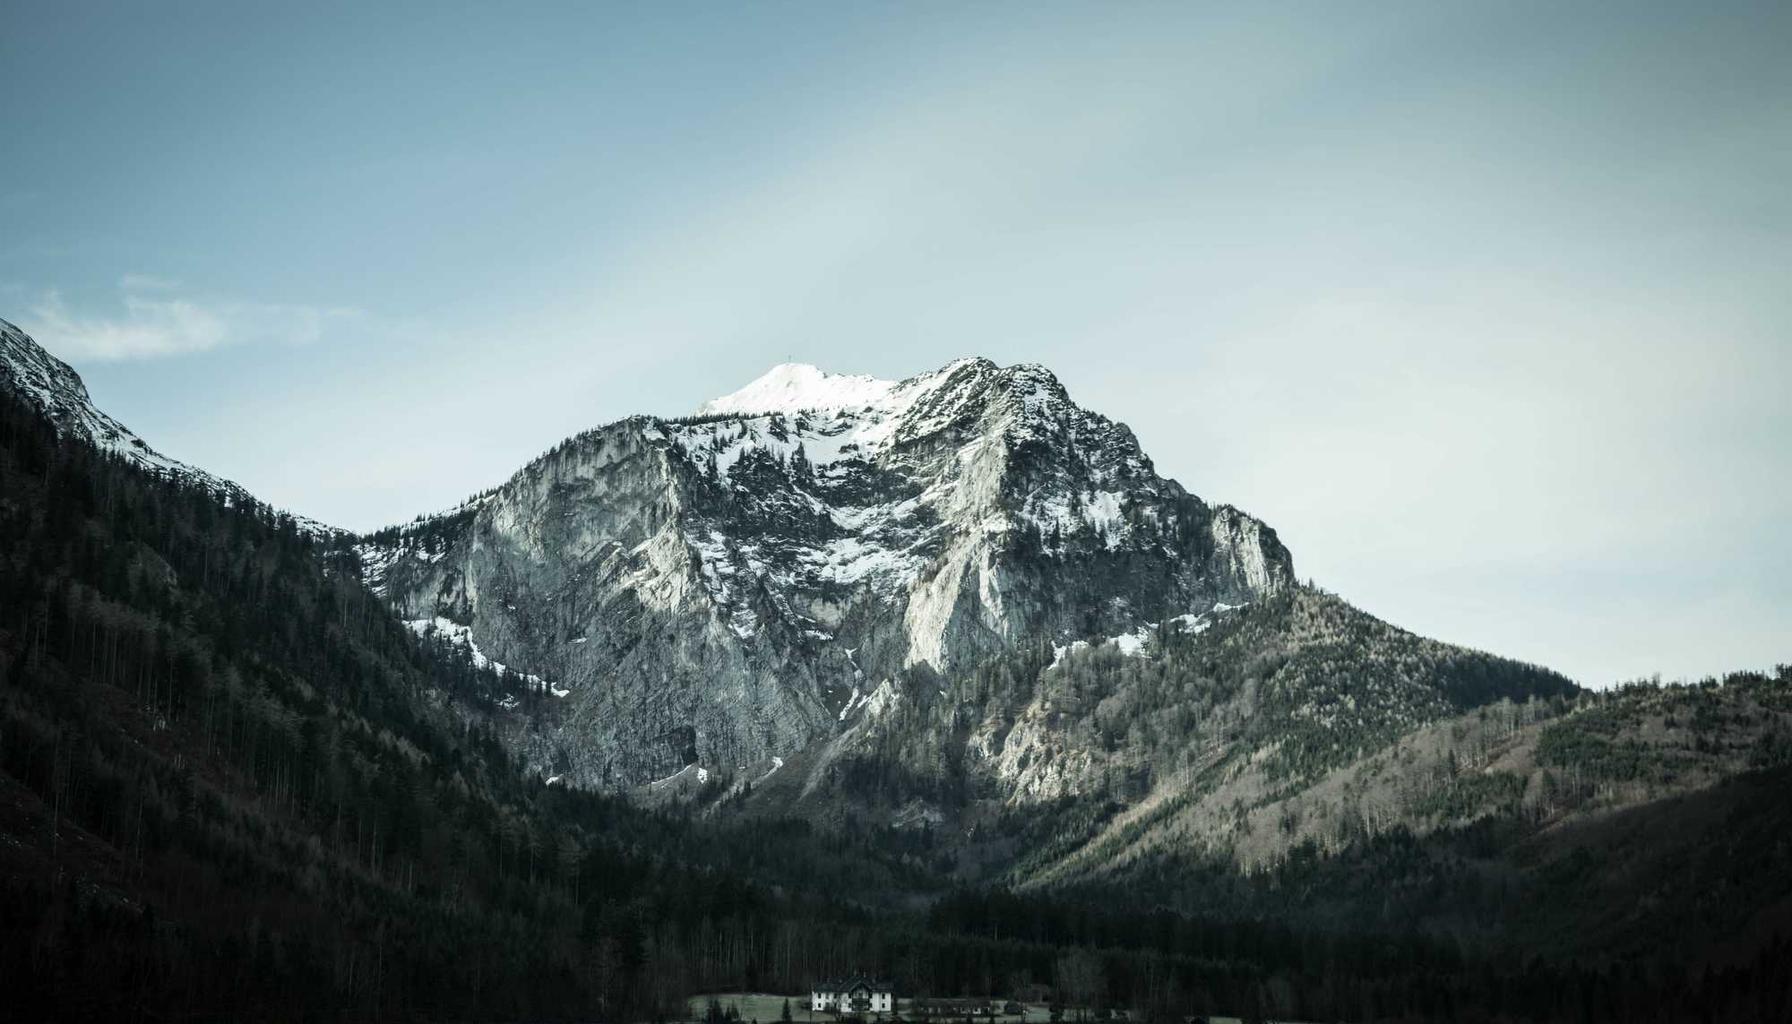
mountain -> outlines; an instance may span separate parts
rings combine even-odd
[[[899,821],[973,833],[992,807],[1137,800],[1163,787],[1187,787],[1193,766],[1280,765],[1302,778],[1478,702],[1574,693],[1557,674],[1414,637],[1296,581],[1291,556],[1270,527],[1229,505],[1211,505],[1160,475],[1126,426],[1078,406],[1045,368],[966,359],[898,382],[786,364],[685,418],[632,417],[570,439],[458,509],[360,539],[365,578],[415,628],[534,681],[541,697],[502,732],[524,761],[567,784],[636,791],[654,803],[697,798],[826,818],[875,808]]]
[[[810,747],[907,671],[949,678],[1026,641],[1122,634],[1159,620],[1269,596],[1295,584],[1292,562],[1271,528],[1230,506],[1212,506],[1159,475],[1127,427],[1079,408],[1046,370],[972,359],[898,382],[834,375],[807,366],[785,365],[687,418],[632,417],[571,438],[461,510],[365,538],[360,549],[370,582],[410,621],[465,628],[483,655],[541,678],[566,695],[527,745],[530,761],[577,784],[625,788],[685,770],[767,766]]]

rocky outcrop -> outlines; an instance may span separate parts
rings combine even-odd
[[[692,763],[730,769],[792,754],[834,736],[882,682],[916,672],[937,676],[948,690],[968,668],[1023,643],[1113,636],[1223,602],[1243,603],[1293,585],[1291,558],[1268,526],[1228,506],[1212,507],[1156,472],[1127,427],[1078,407],[1048,370],[971,359],[902,382],[832,375],[808,366],[784,365],[686,419],[630,418],[570,439],[525,467],[499,489],[455,511],[366,539],[360,548],[367,577],[407,620],[450,618],[495,660],[550,681],[564,697],[518,741],[531,763],[572,783],[613,788],[671,776]]]

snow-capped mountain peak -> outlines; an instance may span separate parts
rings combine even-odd
[[[899,380],[888,380],[867,375],[835,374],[806,363],[781,363],[738,390],[702,404],[697,411],[699,416],[784,414],[789,415],[803,412],[860,411],[899,414],[941,384],[962,366],[973,363],[994,369],[994,364],[982,359],[960,359],[937,371]]]
[[[794,413],[802,411],[860,409],[887,405],[899,383],[869,376],[828,373],[811,364],[785,363],[774,367],[745,386],[727,395],[704,403],[698,410],[699,415]]]
[[[782,364],[688,418],[631,417],[572,438],[530,463],[478,505],[365,539],[360,548],[366,577],[409,619],[441,617],[465,626],[491,656],[572,688],[565,735],[541,740],[564,745],[574,776],[589,784],[663,777],[679,768],[689,742],[704,759],[736,764],[799,748],[835,725],[854,685],[865,691],[912,670],[952,675],[1024,642],[1116,636],[1222,602],[1243,603],[1293,584],[1290,556],[1267,526],[1228,506],[1211,506],[1155,472],[1129,428],[1078,406],[1045,367],[965,358],[900,381],[832,373],[804,364]]]

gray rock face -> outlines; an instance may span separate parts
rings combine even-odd
[[[976,663],[1025,642],[1116,636],[1148,623],[1274,594],[1294,584],[1290,556],[1269,527],[1230,506],[1210,506],[1156,472],[1127,427],[1078,407],[1044,368],[965,360],[898,383],[786,365],[685,419],[630,418],[570,439],[525,467],[500,488],[454,511],[367,539],[360,547],[365,572],[404,618],[464,624],[481,655],[546,681],[551,712],[517,738],[532,764],[583,786],[626,787],[670,776],[691,764],[732,768],[763,764],[827,740],[888,680],[904,672],[937,673],[943,688]]]

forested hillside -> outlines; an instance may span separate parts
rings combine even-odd
[[[1692,686],[1635,685],[1570,701],[1495,703],[1421,729],[1304,787],[1250,801],[1223,787],[1114,816],[1096,839],[1046,873],[1022,874],[1025,887],[1114,893],[1149,891],[1165,905],[1200,913],[1260,916],[1322,931],[1342,927],[1415,928],[1491,954],[1519,952],[1608,963],[1631,961],[1699,964],[1751,951],[1792,929],[1792,804],[1792,667],[1771,674],[1742,673]]]

